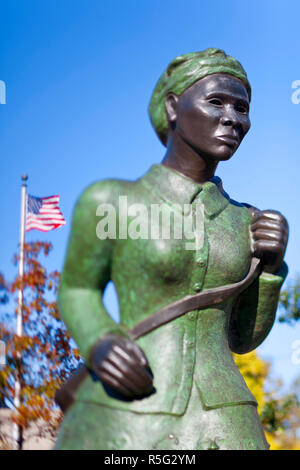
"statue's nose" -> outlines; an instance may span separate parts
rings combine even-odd
[[[226,126],[236,126],[239,124],[239,120],[237,116],[235,111],[231,108],[230,109],[226,109],[220,120],[221,124],[225,125]]]

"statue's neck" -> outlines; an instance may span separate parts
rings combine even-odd
[[[204,155],[199,154],[191,145],[186,142],[174,131],[168,139],[167,150],[161,163],[166,166],[175,170],[190,178],[198,183],[204,183],[209,180],[214,176],[218,163],[218,161],[206,158]]]

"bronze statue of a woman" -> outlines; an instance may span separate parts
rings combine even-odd
[[[220,50],[211,48],[204,51],[180,56],[173,60],[159,80],[151,98],[149,114],[156,133],[167,149],[161,164],[155,164],[137,181],[113,180],[100,181],[88,187],[79,198],[75,210],[59,295],[59,309],[63,319],[79,347],[89,371],[76,393],[74,402],[67,412],[59,433],[56,449],[144,449],[192,450],[203,449],[268,449],[258,415],[256,400],[247,387],[232,358],[231,351],[241,354],[254,350],[266,337],[273,325],[280,289],[288,270],[283,260],[288,237],[288,223],[278,211],[258,209],[230,199],[215,172],[218,164],[231,158],[250,128],[249,109],[251,90],[245,71],[239,62]],[[165,237],[150,235],[164,229],[162,218],[150,219],[151,208],[161,206],[182,218],[198,212],[203,215],[198,225],[193,223],[190,230],[197,241],[192,249],[187,247],[187,238],[175,236]],[[111,319],[102,302],[102,295],[109,280],[114,282],[118,296],[121,320],[119,325]],[[103,236],[95,230],[101,214],[98,207],[113,207],[116,215],[115,236]],[[127,229],[139,208],[141,222],[148,223],[152,233],[129,236]],[[260,259],[260,264],[252,276],[253,259]],[[127,210],[122,205],[125,197]],[[175,216],[172,227],[177,225]]]

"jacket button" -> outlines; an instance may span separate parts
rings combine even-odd
[[[202,268],[205,267],[205,262],[200,258],[201,259],[197,259],[196,262],[198,266]]]
[[[201,283],[195,283],[193,287],[193,289],[195,292],[199,292],[201,289]]]

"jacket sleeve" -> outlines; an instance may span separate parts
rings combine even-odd
[[[244,354],[251,351],[256,348],[262,343],[269,333],[274,323],[279,296],[281,287],[288,273],[288,268],[285,261],[280,270],[275,274],[271,274],[263,272],[236,300],[232,312],[229,327],[229,346],[232,352],[239,354]]]
[[[118,333],[127,336],[123,328],[112,320],[105,308],[102,299],[104,290],[110,279],[112,254],[114,249],[114,240],[110,238],[98,239],[96,230],[99,219],[96,214],[99,204],[103,203],[113,211],[115,198],[117,191],[117,181],[110,180],[97,183],[91,186],[81,195],[74,209],[71,232],[62,274],[58,298],[58,304],[59,312],[68,329],[78,346],[80,351],[88,366],[90,366],[89,358],[91,349],[100,337],[108,333]]]

